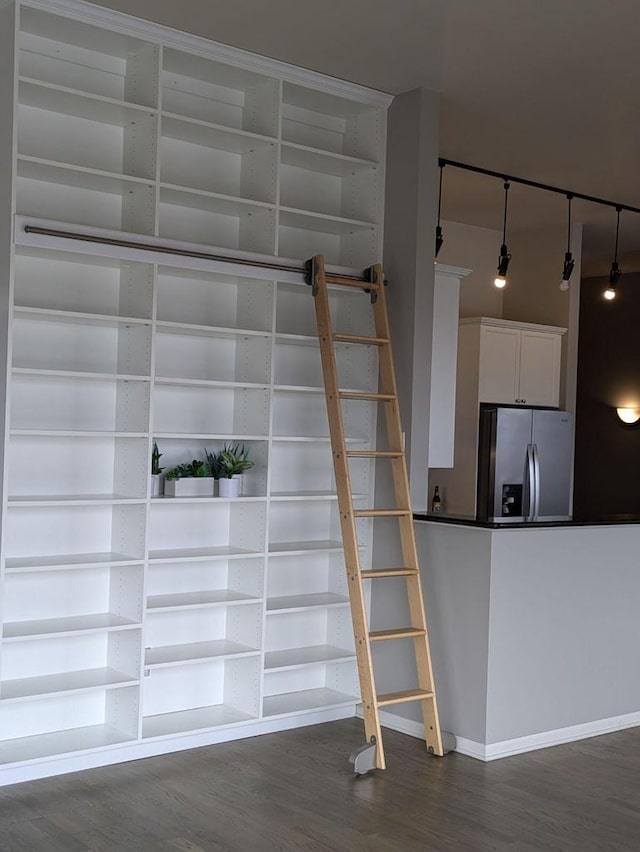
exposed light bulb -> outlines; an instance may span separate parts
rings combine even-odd
[[[499,276],[495,278],[494,283],[495,287],[499,289],[503,289],[506,285],[506,278],[504,277]]]
[[[604,298],[609,301],[610,301],[614,300],[616,296],[616,292],[614,288],[610,286],[604,291]]]
[[[569,281],[563,278],[560,283],[560,290],[564,292],[568,291],[569,287]]]

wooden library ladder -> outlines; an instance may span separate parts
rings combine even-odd
[[[451,735],[443,735],[440,728],[416,547],[386,303],[382,268],[379,264],[367,270],[363,278],[326,274],[323,257],[318,254],[306,263],[307,281],[311,284],[314,298],[339,510],[363,709],[366,743],[350,757],[356,774],[361,775],[374,768],[385,769],[385,759],[379,714],[380,708],[407,702],[420,702],[424,725],[424,738],[429,752],[441,756],[456,745]],[[371,643],[409,638],[413,640],[418,686],[401,691],[379,695],[376,690]],[[354,509],[349,470],[349,458],[387,458],[391,464],[396,507],[391,509]],[[401,578],[406,582],[411,626],[391,630],[373,631],[369,629],[363,580],[379,581],[391,577]],[[362,570],[360,562],[356,524],[358,518],[384,518],[398,519],[403,566]],[[346,445],[341,403],[343,399],[374,401],[384,405],[388,443],[387,450],[349,450]],[[364,392],[339,389],[335,350],[335,342],[378,346],[379,356],[379,392]],[[369,295],[373,310],[375,336],[334,333],[332,329],[328,285],[358,288]]]

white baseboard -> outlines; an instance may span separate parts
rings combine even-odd
[[[353,717],[355,708],[351,705],[325,710],[318,710],[282,717],[232,725],[226,728],[174,736],[97,749],[82,753],[73,753],[45,758],[40,758],[0,767],[0,786],[12,784],[150,757],[276,732]]]
[[[491,744],[480,743],[456,735],[456,751],[461,754],[487,762],[501,758],[615,732],[640,725],[640,712],[632,713],[526,736]],[[385,711],[380,711],[380,720],[383,726],[420,739],[425,736],[422,724]],[[358,717],[362,715],[359,705],[357,712]]]
[[[420,739],[424,739],[424,728],[421,723],[401,717],[387,711],[380,711],[379,715],[381,724],[385,727],[401,732]]]

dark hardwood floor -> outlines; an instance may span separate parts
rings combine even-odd
[[[536,850],[640,850],[640,733],[637,729],[484,764],[454,753],[440,760],[428,756],[420,741],[387,730],[385,737],[389,768],[386,772],[354,779],[347,762],[348,753],[362,741],[362,727],[358,719],[333,723],[183,752],[0,789],[0,850],[11,852],[232,852],[343,852],[424,852],[430,850],[529,852]]]

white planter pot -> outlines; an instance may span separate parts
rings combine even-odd
[[[162,492],[162,474],[151,474],[151,497],[156,497],[161,496]]]
[[[174,497],[211,497],[214,493],[214,481],[213,477],[203,477],[201,478],[184,478],[176,480],[169,480],[165,479],[164,488],[164,492],[165,496]]]
[[[238,497],[240,494],[240,490],[241,482],[240,477],[234,477],[230,478],[223,478],[219,479],[218,484],[219,488],[218,492],[220,497]]]

